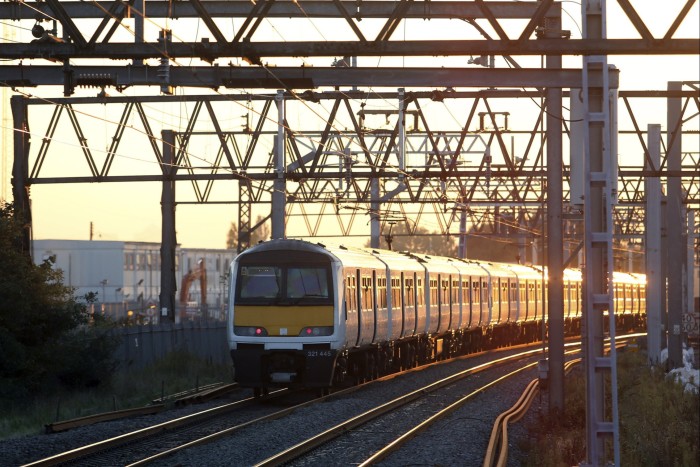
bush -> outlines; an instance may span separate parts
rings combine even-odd
[[[27,255],[16,249],[17,241],[21,228],[14,215],[14,208],[10,205],[0,205],[0,399],[11,404],[15,401],[30,399],[35,396],[55,391],[58,384],[70,387],[96,384],[114,367],[111,358],[115,343],[104,331],[110,324],[102,321],[94,322],[88,312],[89,296],[79,301],[74,295],[74,289],[64,285],[62,271],[53,269],[53,262],[50,258],[37,267]]]
[[[618,354],[618,394],[621,464],[640,466],[672,465],[695,466],[699,464],[700,452],[697,442],[700,436],[700,398],[696,393],[684,392],[681,385],[671,380],[666,380],[663,369],[649,366],[643,353],[623,353]],[[528,427],[530,439],[521,445],[525,456],[523,466],[538,466],[576,465],[585,460],[585,381],[583,370],[579,367],[566,377],[565,386],[566,402],[563,416],[539,415],[537,423]]]
[[[665,372],[659,367],[649,367],[640,354],[623,354],[619,360],[619,391],[621,460],[624,465],[673,465],[694,466],[700,463],[700,452],[697,441],[700,437],[700,397],[696,394],[684,391],[682,385],[665,377]]]
[[[177,393],[216,382],[231,382],[232,378],[230,365],[217,365],[183,352],[172,352],[162,359],[143,369],[124,368],[116,371],[107,379],[101,380],[99,387],[84,387],[69,389],[59,386],[55,393],[40,395],[22,404],[15,404],[2,410],[0,418],[0,440],[30,434],[42,433],[45,424],[59,420],[64,420],[116,410],[146,406],[153,400],[161,396]]]

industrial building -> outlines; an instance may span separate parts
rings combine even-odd
[[[91,309],[117,320],[127,320],[144,323],[157,323],[159,319],[159,293],[161,285],[160,243],[118,241],[46,240],[33,241],[33,259],[38,264],[53,256],[54,267],[63,271],[64,284],[75,289],[75,295],[80,298],[90,293],[96,294],[97,300],[91,305]],[[226,289],[229,265],[237,253],[232,249],[201,249],[181,248],[178,244],[176,248],[175,265],[178,291],[176,305],[176,321],[200,319],[222,320],[225,316]]]

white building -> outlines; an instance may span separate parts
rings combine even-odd
[[[55,257],[55,268],[63,270],[64,284],[75,288],[75,296],[81,297],[90,292],[97,294],[96,308],[117,319],[122,319],[128,316],[147,317],[152,321],[156,310],[160,309],[159,305],[160,283],[160,243],[111,241],[53,240],[33,240],[33,260],[37,265],[50,257]],[[176,318],[192,318],[196,315],[201,316],[203,310],[207,310],[206,318],[223,319],[226,298],[228,266],[237,253],[233,250],[223,249],[187,249],[176,246],[176,278],[178,289],[176,300],[178,311]],[[202,302],[202,281],[198,278],[189,284],[187,304],[179,301],[184,279],[190,271],[195,271],[200,259],[204,261],[206,273],[206,308]]]

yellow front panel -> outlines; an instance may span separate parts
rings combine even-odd
[[[298,336],[302,328],[310,326],[333,326],[333,305],[307,306],[257,306],[245,305],[235,307],[234,314],[234,326],[247,326],[264,327],[267,331],[269,336]]]

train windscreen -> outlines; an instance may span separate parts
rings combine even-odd
[[[236,300],[237,304],[264,305],[319,305],[332,303],[332,277],[329,265],[316,262],[290,261],[277,261],[273,264],[264,264],[268,261],[257,262],[249,260],[239,265],[236,289]]]
[[[282,269],[278,267],[268,266],[241,266],[240,271],[240,281],[239,298],[244,299],[260,299],[275,298],[280,296]]]

